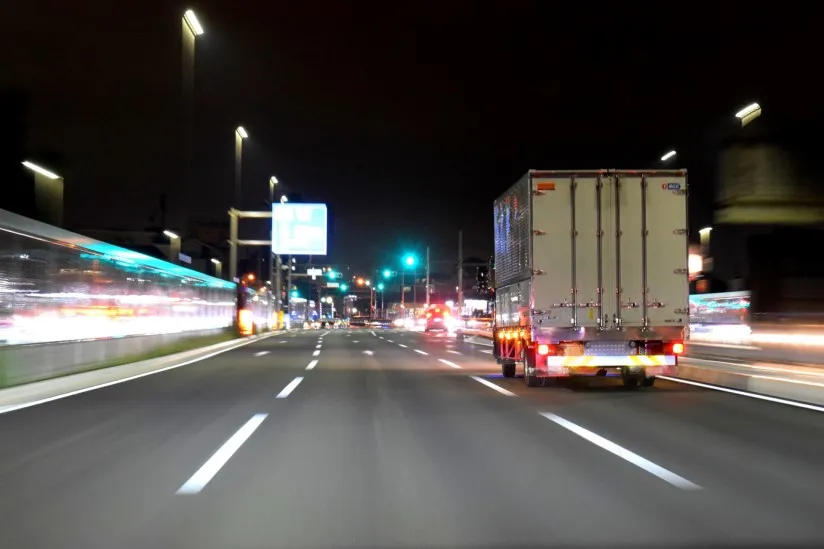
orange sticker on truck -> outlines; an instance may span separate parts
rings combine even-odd
[[[552,191],[556,190],[556,186],[555,182],[541,182],[537,183],[537,190],[542,191]]]

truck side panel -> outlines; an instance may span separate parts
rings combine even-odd
[[[528,176],[524,176],[494,203],[495,281],[497,287],[501,287],[530,278],[532,274],[531,255],[530,251],[532,222],[531,217],[531,196]]]
[[[496,289],[495,325],[499,327],[515,327],[524,325],[528,323],[530,311],[529,307],[531,291],[529,279],[523,281]]]

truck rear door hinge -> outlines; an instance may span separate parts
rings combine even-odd
[[[667,306],[662,302],[658,301],[652,301],[648,303],[647,302],[647,307],[650,308],[663,308]]]
[[[679,268],[674,270],[674,274],[681,275],[688,275],[689,273],[688,269],[683,268]]]
[[[537,229],[535,229],[532,231],[533,235],[540,236],[542,236],[547,234],[546,231],[544,231]]]
[[[688,230],[686,229],[677,229],[673,231],[673,234],[678,235],[684,235],[688,233]]]
[[[675,309],[674,312],[676,314],[682,314],[686,315],[689,314],[689,309],[687,308],[677,308],[679,309]]]
[[[533,269],[533,275],[545,275],[546,273],[546,271],[541,269]]]
[[[539,190],[533,190],[532,193],[533,196],[542,196],[546,194],[545,191]]]

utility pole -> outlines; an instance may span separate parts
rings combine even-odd
[[[426,294],[426,300],[425,298],[426,307],[428,308],[430,304],[430,248],[431,247],[427,246],[426,251],[426,284],[425,288]]]
[[[458,284],[458,304],[459,314],[463,316],[463,262],[462,239],[462,230],[459,230],[458,239],[458,278],[457,276]]]

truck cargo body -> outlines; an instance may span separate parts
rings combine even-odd
[[[523,362],[525,383],[536,386],[544,378],[584,375],[620,375],[628,386],[651,385],[656,374],[673,374],[689,325],[688,239],[687,222],[687,183],[685,170],[654,171],[638,170],[530,171],[495,202],[495,284],[494,351],[506,377],[515,376],[516,362]]]

